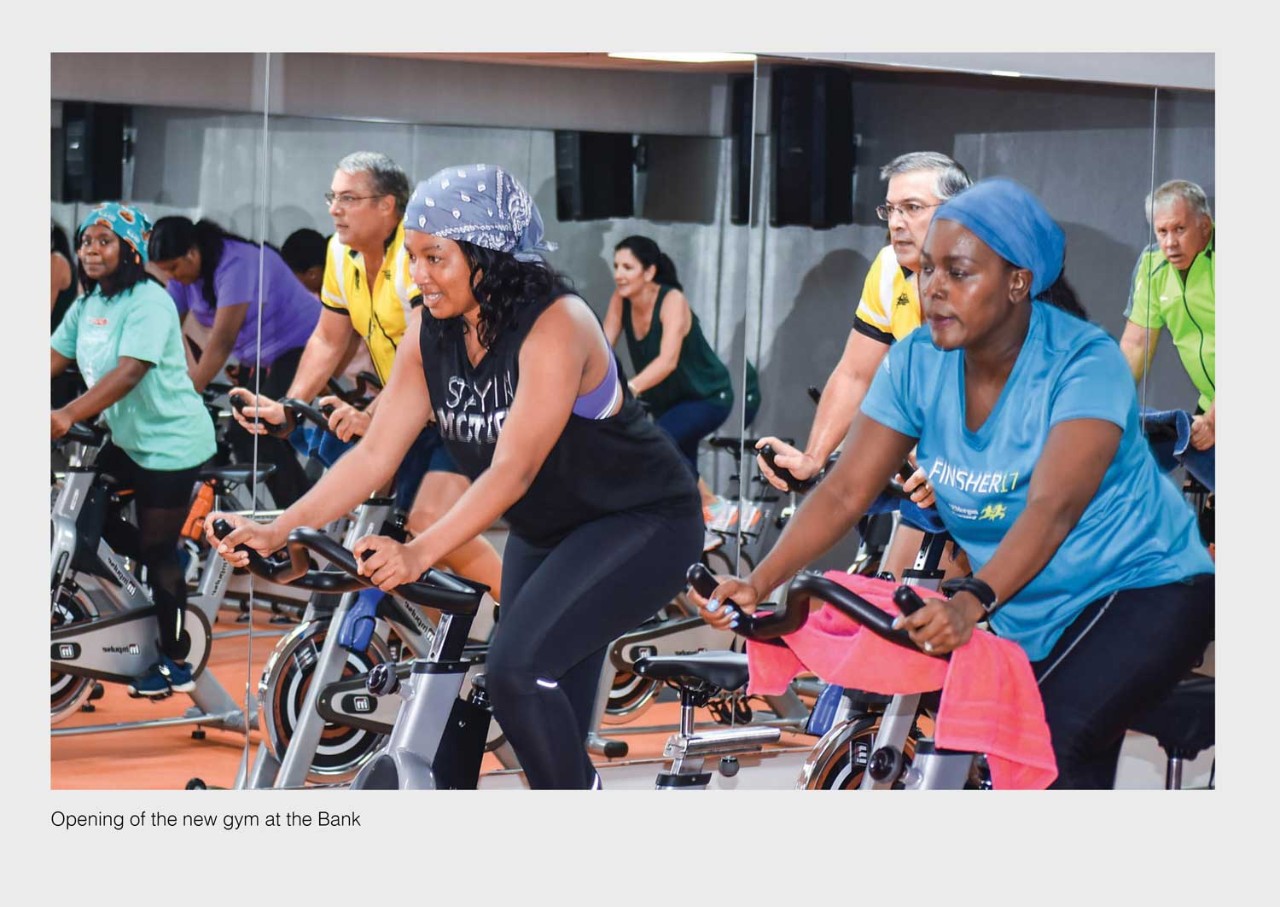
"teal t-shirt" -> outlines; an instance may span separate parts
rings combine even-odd
[[[152,363],[139,383],[126,395],[103,412],[114,443],[143,468],[170,471],[195,467],[210,458],[215,452],[214,426],[210,417],[187,372],[177,311],[168,293],[156,283],[145,279],[125,293],[106,300],[98,288],[74,302],[51,338],[52,348],[75,361],[89,389],[116,366],[121,356]]]
[[[979,571],[1025,508],[1037,462],[1053,424],[1074,419],[1103,419],[1123,427],[1123,439],[1094,496],[1047,565],[991,618],[995,632],[1020,644],[1033,662],[1045,657],[1063,632],[1088,603],[1122,589],[1151,587],[1214,571],[1189,504],[1161,472],[1140,429],[1135,383],[1116,341],[1096,326],[1043,303],[1033,303],[1029,332],[1005,386],[987,421],[974,432],[966,427],[964,396],[964,352],[936,349],[926,325],[892,346],[878,370],[861,407],[867,416],[903,434],[918,438],[917,459],[935,490],[939,517]]]

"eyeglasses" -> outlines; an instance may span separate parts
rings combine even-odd
[[[911,202],[903,205],[897,205],[883,204],[876,207],[875,211],[879,219],[883,221],[888,221],[890,217],[895,211],[908,220],[913,220],[920,216],[924,209],[941,206],[942,202],[927,205]]]
[[[382,197],[378,195],[358,196],[345,193],[340,194],[336,194],[331,191],[326,191],[323,196],[327,205],[331,207],[335,205],[348,206],[357,201],[362,200]]]

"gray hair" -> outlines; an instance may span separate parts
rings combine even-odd
[[[1171,180],[1164,183],[1145,198],[1145,210],[1148,223],[1152,223],[1155,209],[1180,199],[1185,202],[1194,214],[1213,219],[1205,192],[1198,184],[1185,180]]]
[[[936,173],[935,195],[942,201],[946,201],[972,185],[972,180],[962,166],[945,154],[929,151],[921,151],[902,154],[880,169],[880,177],[882,181],[887,181],[893,176],[911,172],[924,171],[932,171]]]
[[[411,186],[406,172],[388,156],[379,152],[357,151],[347,155],[338,162],[337,169],[348,174],[368,173],[372,184],[372,192],[377,195],[391,195],[395,197],[396,209],[402,216],[411,195]]]

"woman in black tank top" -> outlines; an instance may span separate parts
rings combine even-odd
[[[359,501],[362,489],[388,475],[433,411],[447,449],[472,485],[443,517],[408,544],[373,535],[357,542],[362,572],[385,591],[418,577],[448,552],[504,517],[511,530],[503,556],[503,602],[486,661],[486,686],[498,721],[533,788],[572,789],[599,785],[585,748],[600,670],[609,643],[650,617],[683,587],[685,570],[700,557],[703,535],[700,504],[693,478],[671,440],[651,423],[617,376],[617,363],[592,310],[542,260],[542,219],[525,189],[500,167],[478,164],[447,168],[418,185],[405,213],[405,244],[423,305],[405,332],[419,343],[402,343],[377,413],[363,442],[335,464],[318,485],[333,489],[328,496],[310,495],[271,525],[321,524]],[[224,540],[223,546],[272,544],[258,529]]]

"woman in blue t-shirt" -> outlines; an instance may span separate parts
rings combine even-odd
[[[167,288],[183,320],[190,314],[210,332],[190,374],[197,391],[203,391],[233,357],[238,364],[233,371],[236,383],[274,398],[283,396],[293,381],[304,347],[319,319],[320,303],[297,278],[274,247],[256,243],[228,232],[207,218],[194,223],[182,215],[157,219],[147,247],[154,266],[168,278]],[[301,496],[310,485],[293,449],[286,441],[264,435],[256,439],[258,458],[277,467],[267,483],[276,504],[284,508]],[[228,439],[239,461],[250,462],[254,455],[255,437],[235,424],[228,429]]]
[[[844,458],[805,501],[768,557],[745,579],[720,584],[703,614],[715,625],[730,624],[733,612],[718,605],[729,600],[748,613],[786,578],[826,550],[851,528],[913,444],[937,497],[939,514],[976,569],[963,590],[898,621],[924,651],[942,655],[965,643],[980,620],[1024,648],[1037,677],[1058,765],[1056,787],[1111,788],[1125,731],[1139,713],[1161,700],[1201,656],[1213,633],[1213,567],[1188,504],[1160,472],[1140,430],[1135,388],[1115,340],[1088,321],[1062,275],[1066,237],[1035,197],[1014,181],[996,178],[980,182],[938,208],[924,244],[921,275],[925,325],[892,348],[874,379],[845,443],[859,458]]]
[[[148,220],[138,209],[110,202],[91,211],[77,231],[79,281],[85,293],[71,305],[51,339],[51,374],[56,377],[75,362],[89,390],[51,413],[51,438],[61,438],[73,423],[104,415],[113,439],[98,455],[95,463],[134,491],[137,522],[136,540],[118,521],[110,520],[102,533],[115,548],[124,538],[147,570],[158,620],[162,658],[128,686],[131,693],[155,697],[195,689],[191,666],[184,662],[191,642],[182,629],[187,587],[178,554],[178,537],[187,515],[199,469],[215,453],[213,422],[187,375],[178,318],[168,294],[146,273]]]

